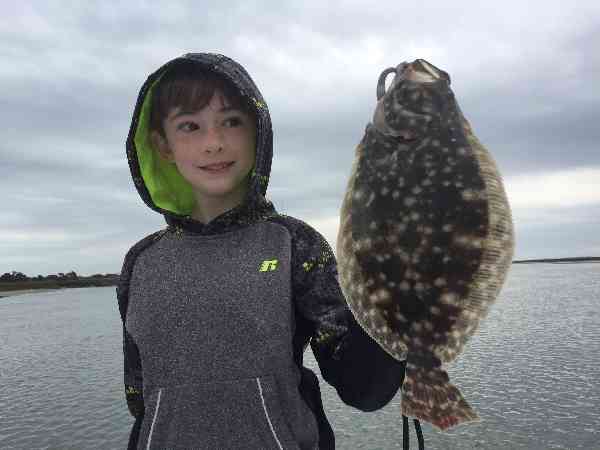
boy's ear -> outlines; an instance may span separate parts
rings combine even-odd
[[[174,160],[173,154],[169,146],[166,138],[161,135],[158,131],[154,130],[150,132],[150,138],[152,146],[159,154],[163,159],[169,162],[173,162]]]

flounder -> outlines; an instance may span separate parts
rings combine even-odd
[[[450,76],[421,58],[410,63],[403,63],[382,73],[377,86],[377,104],[373,119],[357,149],[341,210],[337,249],[340,284],[351,310],[358,322],[381,347],[398,360],[406,360],[406,370],[401,392],[402,414],[428,422],[442,430],[466,422],[480,419],[450,380],[442,365],[452,361],[459,355],[497,297],[506,277],[513,256],[514,236],[511,212],[499,172],[490,154],[479,141],[462,113],[450,88]],[[395,76],[389,88],[385,87],[386,77],[393,72]]]

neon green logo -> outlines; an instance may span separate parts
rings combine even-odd
[[[141,391],[137,389],[132,386],[127,386],[126,390],[126,394],[130,395],[133,394],[139,394],[143,393]]]
[[[263,102],[255,98],[251,98],[258,109],[261,109],[266,107],[266,104]]]
[[[263,261],[259,269],[260,272],[274,271],[277,268],[278,260],[274,259],[276,260],[267,260]]]
[[[306,261],[308,262],[303,263],[303,267],[306,272],[310,271],[313,267],[314,266],[314,262],[310,262]]]

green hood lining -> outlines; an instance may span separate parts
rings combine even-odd
[[[160,74],[152,84],[146,93],[140,113],[135,134],[134,141],[141,175],[152,200],[157,207],[180,215],[187,216],[191,215],[196,202],[192,186],[179,172],[176,165],[165,160],[153,148],[150,137],[150,122],[151,100],[155,86],[164,74]],[[250,173],[252,177],[256,176],[255,165]]]
[[[196,202],[192,186],[180,174],[175,164],[165,161],[153,147],[150,138],[150,122],[151,100],[156,83],[161,79],[162,75],[155,80],[145,96],[138,121],[134,141],[141,174],[147,189],[155,205],[160,208],[181,215],[190,215]]]

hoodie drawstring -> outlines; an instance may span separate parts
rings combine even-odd
[[[402,414],[403,422],[403,450],[409,450],[409,430],[408,417]],[[414,426],[416,431],[419,448],[419,450],[424,450],[424,440],[420,423],[417,419],[413,419]]]

